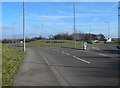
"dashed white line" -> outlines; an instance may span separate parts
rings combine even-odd
[[[80,58],[75,56],[72,56],[75,58],[84,62],[89,64],[90,62]],[[71,55],[70,54],[63,51],[60,52],[67,55]],[[61,50],[55,49],[52,50],[59,51]]]
[[[94,49],[95,49],[95,47],[91,47]]]
[[[98,55],[105,56],[109,56],[105,54],[100,54]]]
[[[59,51],[61,50],[57,50],[55,51]]]
[[[67,55],[71,55],[70,54],[63,51],[60,52]]]
[[[71,55],[70,54],[63,51],[60,52],[67,55]],[[61,50],[56,49],[52,49],[52,50],[59,51]]]
[[[64,51],[61,51],[61,53],[64,53]]]
[[[80,58],[75,56],[72,56],[75,58],[84,62],[89,64],[90,62]]]
[[[67,55],[71,55],[69,53],[65,53]]]
[[[94,47],[92,47],[94,49],[99,50],[101,50]]]
[[[55,49],[52,50],[59,51],[61,50]]]

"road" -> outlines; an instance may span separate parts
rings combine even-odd
[[[75,49],[67,47],[28,47],[27,50],[26,56],[20,69],[14,80],[13,85],[14,86],[117,86],[118,84],[118,70],[119,72],[118,61],[119,59],[100,52],[95,52],[97,53],[87,50]]]
[[[97,44],[95,44],[91,47],[90,48],[89,46],[90,50],[97,52],[105,53],[106,54],[110,54],[108,55],[112,54],[113,56],[116,55],[120,54],[120,50],[118,50],[117,45],[111,44],[106,44],[102,42],[101,42]]]

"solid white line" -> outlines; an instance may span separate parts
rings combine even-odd
[[[87,61],[83,59],[79,58],[75,56],[72,56],[75,58],[84,62],[89,64],[90,62]]]
[[[48,60],[47,59],[44,55],[44,53],[39,52],[39,53],[44,60],[48,65],[48,66],[52,72],[58,80],[61,85],[63,86],[69,86],[69,85],[65,79],[64,81],[64,79],[54,66],[51,67]],[[69,88],[70,87],[68,87],[68,88]]]

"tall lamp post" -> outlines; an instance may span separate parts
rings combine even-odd
[[[41,37],[43,40],[43,24],[41,24]]]
[[[75,0],[73,0],[73,9],[74,21],[74,38],[75,44],[74,45],[76,49],[76,25],[75,12]]]
[[[13,38],[12,43],[16,42],[15,41],[15,37],[14,28],[15,23],[13,21],[12,30]]]
[[[104,22],[107,23],[108,27],[108,38],[110,38],[110,22]]]
[[[120,43],[120,0],[118,3],[118,36],[119,40],[118,40]]]
[[[92,35],[91,31],[93,31],[91,29],[92,27],[90,23],[90,34],[91,32],[90,37],[90,41],[92,41],[91,37]]]
[[[25,0],[23,0],[23,51],[25,52],[26,51],[25,42]]]
[[[90,23],[90,40],[92,43],[92,31],[94,31],[95,30]]]

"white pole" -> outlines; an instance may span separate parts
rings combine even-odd
[[[108,22],[108,36],[110,39],[110,22]]]
[[[110,38],[110,22],[109,21],[107,22],[105,20],[106,25],[107,23],[108,28],[108,38]]]
[[[23,0],[23,51],[25,52],[26,51],[25,42],[25,0]]]
[[[13,39],[12,43],[14,43],[15,40],[14,31],[14,21],[12,26],[13,26],[12,28],[13,32]]]
[[[43,38],[43,24],[41,24],[41,38]]]
[[[90,24],[90,41],[92,41],[92,31],[96,30],[92,28],[92,24]]]
[[[75,0],[73,0],[73,9],[74,21],[74,37],[75,45],[74,45],[76,49],[76,27],[75,23],[76,25],[75,13]]]

